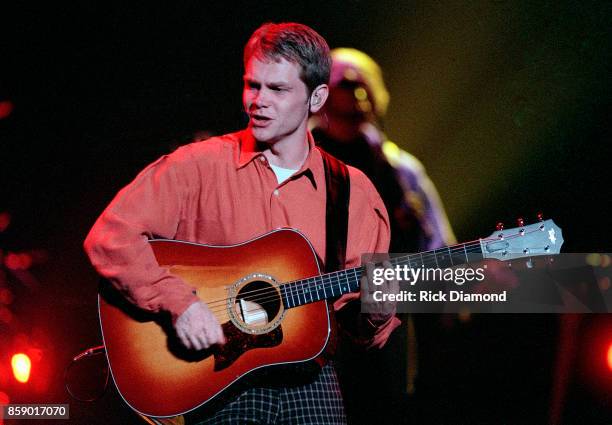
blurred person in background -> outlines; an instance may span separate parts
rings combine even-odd
[[[328,102],[310,121],[313,135],[319,146],[341,160],[363,171],[371,180],[380,194],[389,214],[391,230],[390,253],[409,253],[426,251],[457,243],[436,188],[420,161],[388,139],[382,125],[390,99],[379,65],[367,54],[352,48],[336,48],[331,51],[332,61]],[[339,352],[345,366],[339,373],[346,402],[349,423],[370,423],[375,420],[384,423],[401,423],[413,415],[405,409],[410,395],[414,392],[417,369],[417,351],[413,316],[402,317],[402,330],[393,334],[383,350],[357,351],[348,347]],[[431,315],[421,316],[416,325],[417,331],[431,332]]]

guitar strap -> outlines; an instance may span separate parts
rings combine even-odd
[[[325,171],[326,189],[327,198],[326,203],[326,239],[325,272],[329,273],[335,271],[340,270],[345,268],[348,228],[348,216],[350,196],[350,182],[348,168],[344,163],[326,152],[322,149],[318,148],[322,156]]]

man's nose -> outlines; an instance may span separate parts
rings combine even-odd
[[[254,97],[253,100],[253,106],[258,107],[256,108],[264,107],[268,107],[270,102],[269,91],[264,89],[260,89]]]

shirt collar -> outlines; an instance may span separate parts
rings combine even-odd
[[[239,144],[238,155],[236,159],[236,168],[239,169],[245,166],[255,158],[263,155],[262,151],[257,145],[257,143],[249,129],[245,129],[239,133]]]
[[[317,182],[322,182],[321,178],[325,179],[321,155],[316,146],[312,135],[309,130],[307,133],[307,139],[309,147],[309,151],[306,159],[298,172],[294,174],[293,178],[303,174],[308,177],[316,190],[317,186]],[[239,140],[239,146],[238,155],[236,159],[236,168],[241,169],[258,157],[263,157],[263,151],[254,138],[250,130],[246,129],[240,133]]]

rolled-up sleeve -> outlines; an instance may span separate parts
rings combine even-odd
[[[94,224],[84,242],[84,248],[92,264],[99,274],[108,280],[125,295],[128,300],[142,309],[153,312],[165,311],[171,314],[173,319],[177,318],[189,305],[198,300],[193,288],[158,264],[148,239],[155,237],[172,239],[175,235],[182,212],[183,204],[183,191],[188,185],[178,174],[176,161],[166,155],[143,170],[132,183],[122,189]]]

